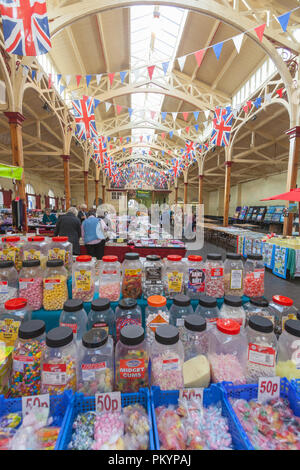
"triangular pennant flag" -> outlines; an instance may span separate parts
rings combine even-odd
[[[278,20],[284,32],[286,32],[291,12],[289,12],[284,14],[283,14],[277,17]]]
[[[92,75],[86,75],[86,82],[88,88],[91,81]]]
[[[155,68],[155,65],[151,65],[153,66],[148,66],[147,68],[150,80],[152,80],[153,73]]]
[[[127,71],[121,71],[120,74],[121,82],[123,85],[124,81],[124,80],[127,74]]]
[[[143,136],[141,135],[139,137],[141,143],[143,140]]]
[[[254,104],[257,110],[261,105],[261,103],[262,99],[263,98],[259,97],[254,101]]]
[[[165,76],[168,70],[169,64],[169,63],[170,62],[165,62],[161,64],[163,65],[162,66],[164,73]]]
[[[175,132],[171,131],[170,130],[169,135],[171,139],[173,137],[173,133]]]
[[[120,144],[121,143],[123,142],[123,138],[121,136],[119,140],[120,140]]]
[[[181,135],[182,129],[178,129],[177,132],[180,137]]]
[[[112,105],[113,104],[109,102],[105,102],[106,112],[108,112],[110,108]]]
[[[201,64],[204,57],[205,51],[203,48],[202,50],[200,50],[194,53],[198,66],[199,68]]]
[[[61,85],[60,86],[60,93],[61,95],[64,91],[66,87],[67,86]]]
[[[247,101],[247,105],[249,109],[250,110],[252,106],[252,102],[253,101],[249,100]]]
[[[62,74],[58,74],[57,77],[57,84],[59,85],[60,82],[62,77]]]
[[[259,26],[254,29],[260,41],[261,43],[263,38],[265,27],[266,27],[266,23],[264,24],[263,24]]]
[[[111,87],[112,86],[115,74],[116,73],[109,73],[108,76]]]
[[[244,109],[245,114],[247,114],[249,110],[248,105],[244,105],[246,106],[243,106],[243,111]]]
[[[197,133],[199,130],[199,125],[197,124],[195,125],[194,126]]]
[[[23,77],[27,77],[27,76],[29,72],[29,67],[24,65],[22,65],[22,73]],[[49,75],[48,84],[50,79],[51,75],[50,73]]]
[[[107,138],[108,143],[109,141],[110,143],[111,138],[109,135]]]
[[[99,105],[101,101],[95,98],[94,99],[94,108],[96,109],[98,105]]]
[[[79,86],[82,76],[83,75],[76,75],[76,80],[77,86]]]
[[[156,113],[155,111],[150,111],[150,113],[152,120],[154,120]]]
[[[265,96],[265,100],[266,102],[270,102],[272,99],[272,93],[266,93]]]
[[[183,114],[183,117],[186,122],[187,120],[189,114],[190,113],[186,112],[181,113]]]
[[[188,134],[189,134],[190,127],[186,127],[185,129]]]
[[[172,116],[174,121],[176,121],[177,117],[178,112],[177,114],[177,112],[172,112]]]
[[[186,56],[181,56],[183,57],[177,58],[177,60],[181,71],[182,71],[184,67],[186,60]]]
[[[167,113],[168,112],[161,112],[162,121],[165,121]]]
[[[194,111],[196,112],[193,112],[195,120],[197,121],[199,116],[199,111]]]
[[[130,118],[133,112],[133,109],[132,108],[128,108],[128,111]]]
[[[43,72],[42,71],[38,71],[37,76],[37,81],[39,82],[41,79],[43,75]]]
[[[162,157],[163,155],[164,157],[165,151],[160,152],[162,153]]]
[[[96,74],[96,82],[98,86],[100,82],[102,77],[102,74]]]
[[[210,112],[210,110],[206,110],[205,112],[204,110],[205,118],[208,119]]]
[[[128,136],[126,139],[127,143],[129,143],[130,139]]]
[[[72,78],[72,75],[66,75],[65,78],[66,84],[68,87],[70,83]]]
[[[281,99],[283,94],[284,88],[283,87],[281,88],[277,90],[276,89],[276,94],[278,94]]]
[[[239,54],[241,47],[243,41],[244,33],[242,33],[238,35],[233,37],[232,39],[236,48],[236,49]]]
[[[222,42],[215,44],[213,47],[214,52],[216,56],[216,57],[218,61],[222,50],[223,44],[223,42]]]
[[[36,70],[32,70],[32,80],[34,81],[36,74]]]
[[[48,77],[48,87],[49,89],[52,88],[52,74],[49,74]],[[28,72],[30,70],[27,70],[27,74]]]
[[[166,139],[165,138],[165,133],[162,133],[161,136],[162,140]]]

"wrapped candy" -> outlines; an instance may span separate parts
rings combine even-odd
[[[119,300],[120,296],[120,282],[111,282],[113,283],[100,284],[99,287],[99,297],[102,298],[108,298],[111,302],[115,302]]]
[[[212,381],[216,383],[224,381],[230,381],[237,385],[246,383],[246,379],[243,366],[241,364],[237,356],[233,354],[216,354],[208,356],[210,362],[212,377]]]

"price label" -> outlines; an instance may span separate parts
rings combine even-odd
[[[22,412],[23,416],[24,416],[29,413],[32,409],[43,409],[48,411],[48,412],[45,416],[45,421],[47,421],[49,413],[50,407],[50,399],[49,394],[45,394],[41,395],[31,396],[22,397]]]
[[[280,377],[263,377],[259,378],[258,387],[258,402],[263,403],[269,400],[279,398],[280,394]]]
[[[203,399],[204,389],[202,388],[188,388],[184,389],[181,389],[179,395],[179,399],[187,398],[185,399],[190,400],[193,398],[195,398],[200,404],[202,408],[203,406]]]
[[[97,412],[99,413],[104,412],[110,412],[121,411],[121,393],[119,392],[112,392],[110,393],[99,393],[95,395],[96,411]]]

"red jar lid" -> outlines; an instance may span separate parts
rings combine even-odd
[[[45,240],[45,237],[39,236],[33,236],[35,237],[30,237],[29,236],[28,241],[33,242],[41,242]]]
[[[218,319],[217,322],[217,329],[223,333],[231,335],[234,335],[239,334],[240,330],[240,325],[237,321],[230,319]]]
[[[4,242],[16,242],[20,241],[20,237],[16,236],[17,237],[12,236],[10,237],[3,237],[2,240]]]
[[[181,261],[182,257],[179,255],[168,255],[167,258],[170,261]]]
[[[15,298],[7,301],[4,305],[6,310],[18,310],[23,308],[26,307],[27,303],[27,300],[24,298]]]
[[[108,256],[103,256],[102,261],[107,263],[112,262],[116,262],[118,261],[118,257],[113,255],[106,255]]]
[[[194,255],[189,255],[188,258],[189,261],[198,262],[202,261],[203,260],[202,256]]]
[[[57,242],[64,242],[68,241],[68,236],[56,236],[58,237],[54,237],[53,236],[52,241]]]
[[[156,295],[152,295],[154,296],[149,296],[147,300],[148,305],[154,307],[162,307],[166,305],[167,301],[165,297],[164,296]]]
[[[77,256],[76,261],[79,262],[88,262],[92,260],[92,256],[88,255],[79,255],[81,256]]]
[[[277,304],[284,306],[292,306],[294,302],[293,301],[291,298],[279,295],[274,295],[272,298],[273,301]]]

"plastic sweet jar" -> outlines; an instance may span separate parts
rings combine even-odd
[[[67,327],[58,327],[49,331],[46,336],[46,348],[42,355],[41,368],[42,375],[41,386],[41,393],[48,393],[51,395],[55,395],[60,394],[69,389],[76,392],[77,368],[78,361],[77,356],[77,349],[73,337],[73,333],[71,329]]]
[[[27,242],[23,246],[21,252],[22,261],[27,261],[35,259],[41,260],[40,261],[42,269],[46,269],[46,264],[48,257],[48,249],[49,243],[45,239],[45,237],[39,236],[32,237],[28,237]]]
[[[206,281],[205,286],[205,294],[208,296],[219,298],[224,296],[224,267],[221,254],[208,254],[207,259],[205,265]]]
[[[247,350],[247,337],[237,321],[230,319],[221,319],[219,318],[216,323],[216,328],[210,330],[208,349],[208,357],[210,364],[212,381],[216,383],[224,381],[228,381],[233,382],[234,385],[245,384],[246,380]]]
[[[246,322],[246,313],[243,307],[242,298],[240,297],[225,295],[223,304],[220,310],[219,318],[223,318],[232,319],[236,321],[243,327],[245,326]]]
[[[208,387],[210,382],[210,366],[207,358],[208,348],[208,335],[206,325],[206,320],[198,314],[195,314],[187,316],[184,321],[184,333],[183,337],[184,355],[183,373],[184,379],[184,387],[188,388],[199,387]]]
[[[91,256],[87,255],[76,256],[76,261],[73,266],[72,271],[73,271],[72,278],[72,298],[80,299],[84,302],[90,302],[93,300],[95,289],[95,265],[93,261]]]
[[[94,329],[87,332],[83,335],[82,341],[80,346],[78,362],[78,378],[77,391],[84,394],[86,396],[94,396],[96,393],[109,392],[113,391],[114,372],[114,351],[113,340],[104,329]]]
[[[276,375],[275,371],[276,365],[277,343],[276,335],[274,333],[273,323],[267,318],[255,315],[250,317],[249,322],[246,328],[247,340],[248,340],[247,361],[247,366],[246,373],[247,383],[257,383],[260,377],[272,377]]]
[[[169,324],[169,319],[170,315],[167,306],[167,301],[165,297],[158,295],[148,296],[147,302],[147,306],[145,312],[146,334],[147,341],[150,345],[153,342],[155,333],[157,327],[165,324]]]
[[[179,331],[174,325],[164,325],[157,328],[155,334],[155,339],[151,346],[151,385],[156,386],[160,386],[161,390],[177,390],[183,388],[184,384],[183,375],[184,351],[183,345],[179,337]]]
[[[47,267],[44,273],[43,286],[43,306],[45,310],[62,310],[65,302],[68,298],[67,281],[67,272],[63,264],[62,260],[56,259],[58,260],[49,260],[46,262]]]
[[[116,302],[120,299],[121,285],[121,281],[120,264],[117,256],[103,256],[102,261],[100,268],[99,287],[99,298],[108,298],[112,302]]]
[[[12,260],[15,264],[17,271],[21,270],[22,264],[21,253],[21,249],[24,244],[24,240],[17,236],[8,236],[2,238],[2,243],[0,249],[0,260]]]
[[[185,288],[186,264],[182,261],[182,257],[178,255],[168,255],[164,273],[164,291],[167,298],[173,299],[176,295],[180,294],[184,294]]]
[[[122,294],[123,298],[129,298],[136,299],[141,297],[142,293],[142,264],[139,258],[139,253],[127,253],[126,252],[122,267],[123,276],[122,274]]]
[[[123,392],[138,392],[141,387],[148,387],[149,385],[148,369],[149,365],[149,355],[144,333],[144,329],[138,325],[129,325],[121,329],[119,340],[116,345],[115,354],[115,390]]]
[[[264,284],[265,268],[262,255],[248,255],[244,268],[244,295],[250,297],[260,297],[264,295]]]
[[[180,334],[180,340],[182,337],[184,326],[184,321],[185,317],[194,313],[193,307],[192,307],[190,298],[188,296],[181,294],[183,295],[176,295],[170,308],[170,324],[177,327]]]
[[[125,298],[120,300],[117,307],[115,311],[116,339],[118,341],[120,336],[120,332],[122,328],[129,325],[133,325],[142,326],[142,314],[141,309],[138,305],[136,299]]]
[[[164,294],[163,277],[163,263],[159,255],[148,255],[144,264],[143,271],[143,294],[146,299],[151,296],[161,296]]]
[[[243,296],[243,287],[244,271],[244,267],[241,255],[236,253],[228,253],[225,260],[224,265],[224,289],[225,295],[239,296]]]
[[[205,292],[205,264],[201,256],[193,255],[189,255],[187,264],[186,287],[186,294],[192,299],[199,299],[201,295]]]
[[[294,379],[300,379],[300,321],[298,320],[289,319],[285,322],[283,331],[279,338],[278,343],[278,350],[276,370],[276,375],[281,377],[285,377],[289,380]]]
[[[268,300],[262,297],[251,297],[248,303],[247,301],[243,306],[246,313],[246,323],[247,325],[250,318],[250,317],[254,315],[258,315],[267,318],[272,321],[274,327],[275,323],[275,319],[274,314],[273,316],[268,308],[269,304]]]
[[[41,320],[37,319],[24,322],[20,325],[18,333],[18,338],[15,344],[12,355],[12,369],[10,379],[9,396],[13,398],[15,397],[28,396],[40,394],[41,388],[41,358],[46,346],[45,341],[45,323]]]
[[[195,313],[201,315],[206,321],[208,325],[210,325],[216,323],[216,322],[219,317],[219,309],[217,305],[217,299],[214,297],[207,296],[205,295],[201,295],[199,299],[199,303],[195,311]]]
[[[279,336],[284,328],[285,321],[289,319],[297,319],[297,308],[293,305],[294,303],[292,299],[288,297],[279,295],[274,295],[269,303],[269,308],[270,314],[274,316],[275,320],[275,328],[274,330],[276,335]]]
[[[31,320],[32,312],[32,311],[26,299],[18,297],[18,298],[11,299],[6,302],[4,306],[4,311],[1,315],[16,317],[20,319],[22,320],[20,321],[26,321]]]
[[[48,260],[60,259],[63,260],[65,268],[67,269],[68,274],[69,278],[72,274],[73,254],[73,248],[72,243],[68,241],[68,236],[58,236],[52,238],[50,243],[48,246]]]
[[[115,336],[115,314],[111,307],[110,300],[107,298],[99,298],[92,301],[91,305],[91,309],[88,315],[88,321],[87,328],[88,330],[93,329],[98,329],[100,328],[105,330],[110,336]]]
[[[18,296],[18,273],[12,260],[5,261],[0,261],[0,308],[3,308],[6,301]]]
[[[87,330],[87,326],[88,318],[83,306],[83,302],[79,299],[68,299],[64,304],[63,309],[60,316],[59,323],[60,327],[68,327],[72,330],[74,339],[76,341],[80,341]]]
[[[22,297],[27,299],[28,304],[32,310],[38,310],[42,308],[43,302],[43,271],[40,264],[40,259],[33,260],[23,261],[21,270],[19,274],[19,295]]]
[[[14,346],[18,336],[18,332],[20,325],[24,322],[31,320],[31,310],[28,308],[26,299],[19,298],[15,298],[7,301],[4,306],[4,310],[3,308],[0,315],[0,344],[3,343],[8,347]]]

